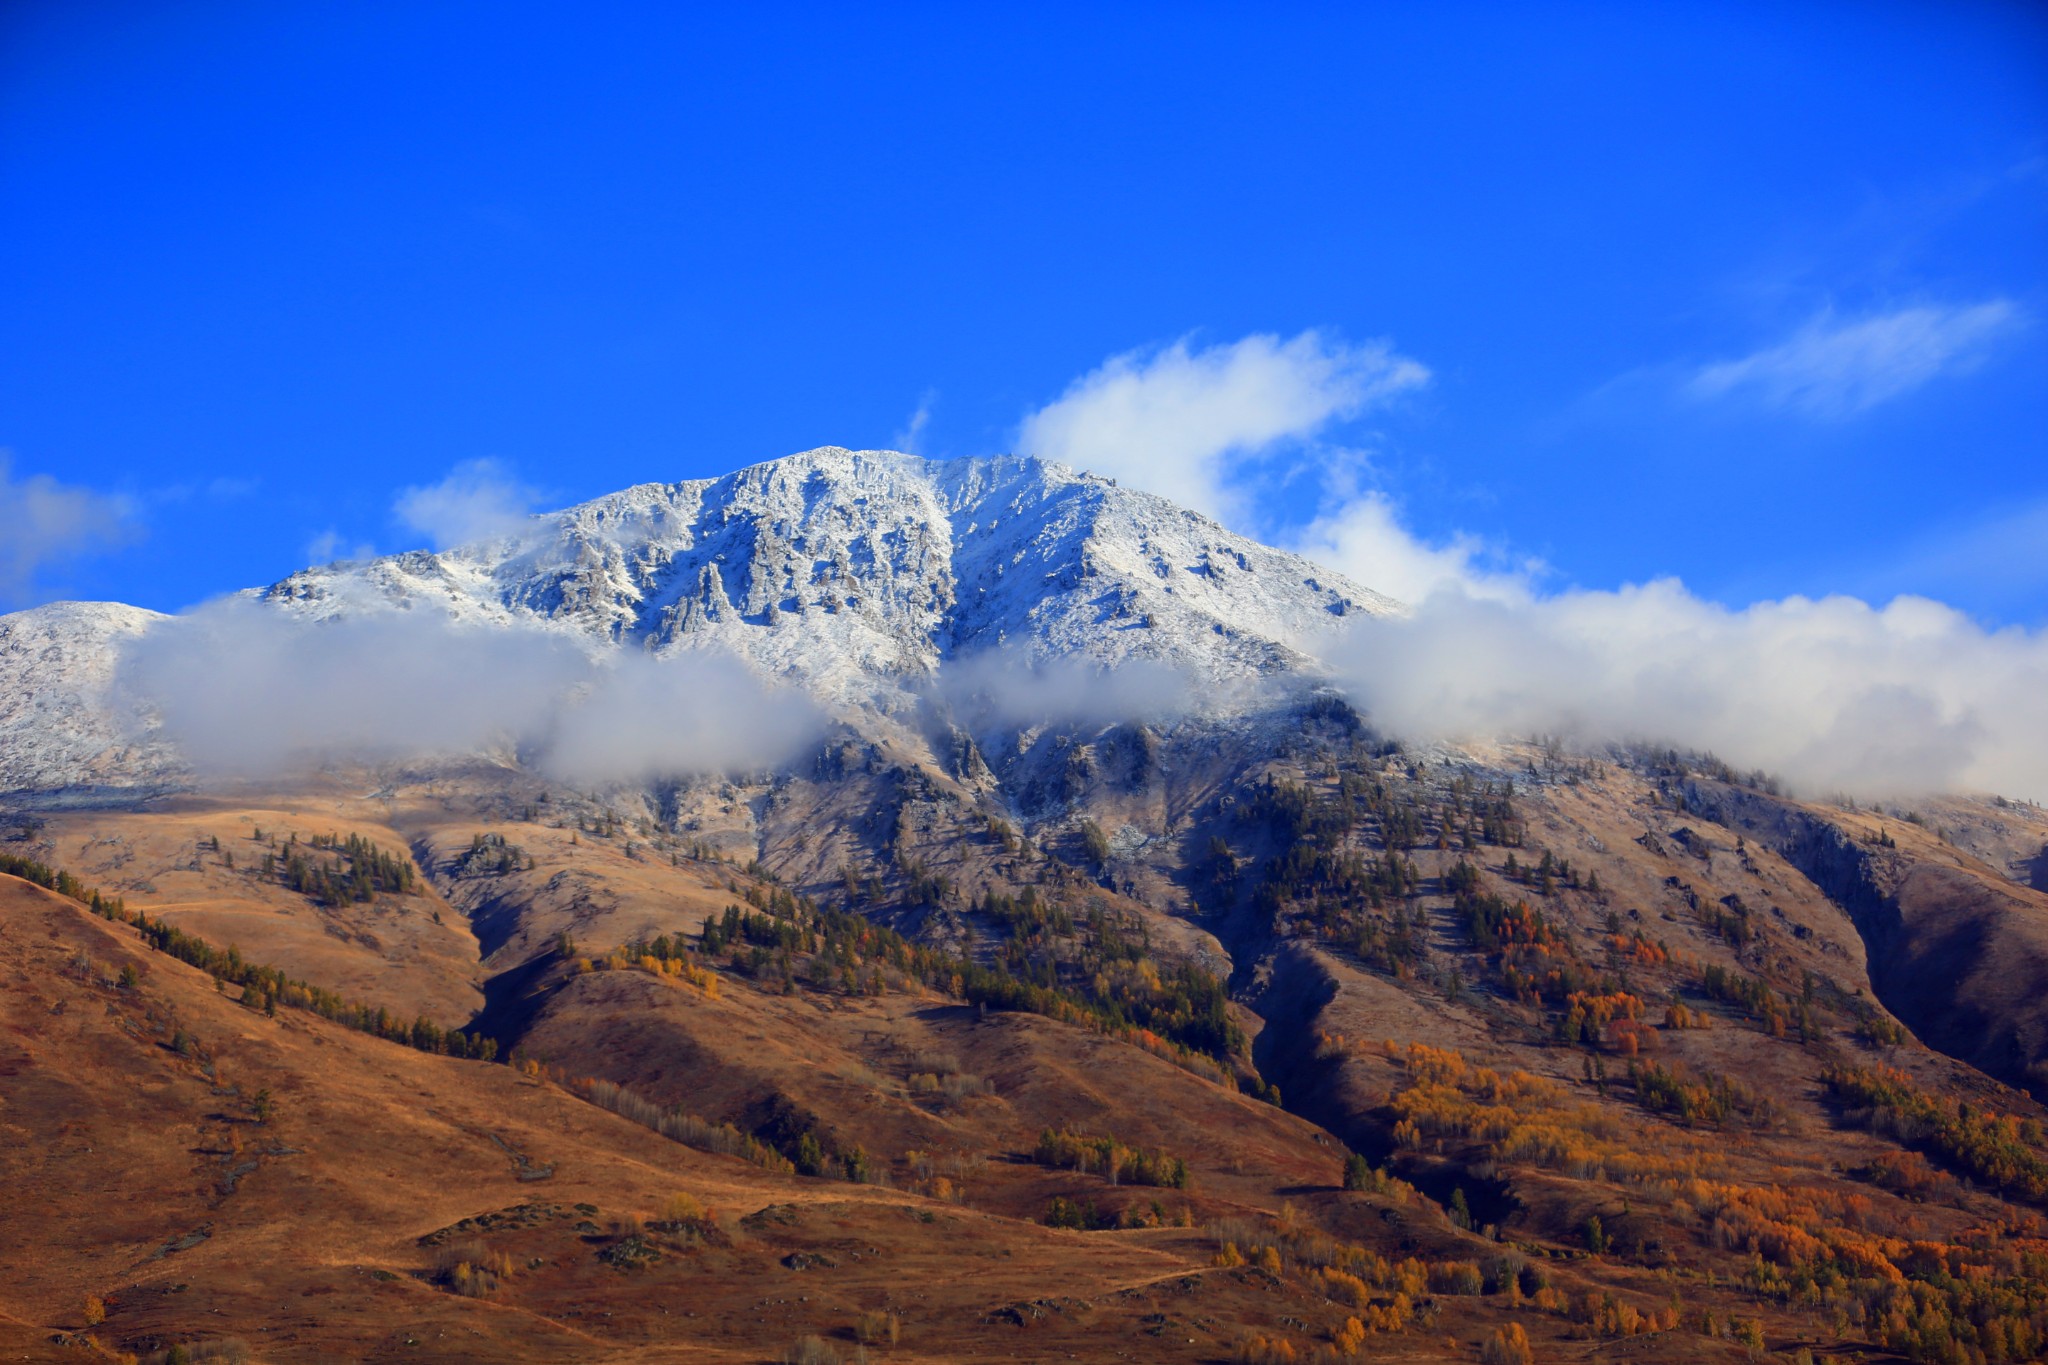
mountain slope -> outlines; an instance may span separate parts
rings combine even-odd
[[[350,687],[404,692],[438,675],[396,667],[493,634],[676,679],[710,649],[811,693],[832,718],[760,771],[573,781],[529,745],[388,752],[240,783],[47,790],[68,772],[139,778],[168,751],[113,743],[152,716],[117,713],[120,642],[184,628],[126,609],[65,607],[8,619],[20,699],[0,740],[46,788],[13,794],[0,867],[125,898],[147,933],[0,879],[0,966],[26,987],[7,999],[10,1152],[33,1155],[33,1237],[55,1244],[85,1222],[104,1173],[66,1161],[80,1139],[119,1151],[122,1216],[16,1273],[29,1290],[0,1300],[0,1340],[31,1354],[85,1290],[115,1289],[110,1336],[133,1351],[286,1321],[263,1355],[770,1358],[813,1329],[807,1360],[853,1357],[859,1312],[897,1311],[908,1331],[894,1358],[1528,1359],[1732,1360],[1803,1348],[1872,1360],[2009,1361],[2048,1353],[2048,1114],[2028,1095],[2048,1061],[2048,901],[2034,888],[2048,816],[2010,803],[1954,796],[1911,815],[1792,800],[1703,756],[1511,743],[1403,748],[1321,685],[1319,643],[1349,615],[1397,606],[1155,499],[1028,459],[950,462],[824,449],[699,483],[642,486],[543,518],[496,542],[304,571],[236,603],[237,620],[279,626],[344,687],[317,691],[234,656],[289,712],[344,708]],[[255,1116],[207,1064],[218,1058],[293,1102],[256,1161],[197,1244],[139,1261],[163,1216],[197,1220],[186,1171],[238,1170]],[[738,1221],[631,1220],[661,1150],[576,1105],[579,1095],[695,1144],[673,1175],[742,1208]],[[513,1274],[473,1303],[433,1247],[444,1229]],[[508,1210],[507,1181],[572,1189],[622,1222]],[[627,740],[710,721],[689,688],[667,687]],[[373,1325],[410,1302],[445,1340],[402,1340]],[[279,707],[228,707],[233,725],[278,724]]]

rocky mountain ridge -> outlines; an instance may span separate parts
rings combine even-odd
[[[890,452],[822,448],[749,467],[717,479],[639,485],[548,515],[478,544],[308,568],[241,597],[313,620],[393,610],[439,610],[461,628],[536,626],[559,631],[597,653],[635,649],[662,659],[705,647],[728,651],[764,677],[797,685],[840,716],[904,717],[957,665],[994,657],[1002,671],[1072,659],[1099,666],[1147,664],[1186,682],[1191,703],[1210,714],[1232,714],[1260,679],[1314,676],[1316,648],[1352,614],[1388,615],[1400,604],[1296,556],[1264,546],[1158,497],[1032,458],[933,460]],[[176,774],[175,756],[150,729],[145,702],[123,702],[113,691],[123,645],[176,620],[109,604],[60,604],[0,619],[0,637],[22,642],[0,657],[0,688],[27,701],[0,715],[0,769],[12,789],[50,790],[96,782],[161,783]],[[68,734],[95,736],[94,743],[48,742],[51,715],[62,712]]]

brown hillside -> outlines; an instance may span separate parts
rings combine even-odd
[[[74,1349],[88,1293],[112,1305],[91,1338],[117,1354],[234,1338],[252,1358],[778,1359],[814,1334],[821,1353],[882,1359],[1472,1359],[1513,1324],[1540,1359],[1743,1359],[1765,1349],[1867,1359],[2020,1361],[2048,1350],[2048,1150],[2041,1109],[2009,1085],[2040,1059],[2039,895],[2024,883],[2039,812],[1986,802],[1933,805],[1921,820],[1792,801],[1675,755],[1575,756],[1532,745],[1414,757],[1320,712],[1271,752],[1186,752],[1117,727],[1078,745],[1069,807],[1027,826],[974,778],[854,752],[802,779],[600,799],[497,770],[394,775],[31,820],[5,849],[61,867],[146,915],[308,984],[214,980],[74,902],[10,881],[0,908],[7,1154],[30,1216],[5,1252],[0,1339],[29,1355]],[[432,1055],[458,1026],[498,1064]]]

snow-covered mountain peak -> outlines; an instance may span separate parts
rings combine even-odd
[[[907,717],[951,669],[989,678],[985,655],[1001,659],[998,671],[1065,658],[1105,667],[1140,661],[1183,679],[1198,711],[1231,716],[1264,677],[1313,673],[1320,642],[1351,613],[1388,614],[1399,604],[1293,555],[1256,543],[1163,498],[1035,458],[1013,456],[937,461],[895,452],[819,448],[704,480],[642,484],[529,520],[514,533],[440,552],[418,551],[306,569],[241,598],[303,619],[368,618],[392,611],[424,611],[476,630],[521,627],[557,632],[596,657],[627,649],[661,660],[706,648],[732,653],[762,676],[797,686],[850,722]],[[98,781],[122,766],[153,782],[171,758],[162,746],[124,738],[149,729],[109,691],[123,646],[165,618],[113,605],[64,604],[0,620],[0,791]]]
[[[824,447],[745,468],[717,479],[642,484],[533,520],[520,534],[439,553],[419,552],[301,571],[260,594],[265,600],[315,614],[350,611],[373,599],[392,606],[435,605],[471,622],[535,619],[657,654],[717,644],[769,675],[795,680],[835,705],[865,704],[903,679],[932,676],[951,658],[1004,647],[1036,658],[1077,655],[1108,664],[1147,658],[1213,681],[1299,666],[1316,638],[1353,610],[1377,615],[1398,609],[1392,601],[1292,555],[1263,546],[1158,497],[1028,456],[935,461],[896,452]]]

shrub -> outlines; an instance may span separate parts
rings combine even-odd
[[[1519,1323],[1511,1323],[1504,1327],[1497,1329],[1483,1345],[1481,1351],[1482,1365],[1533,1365],[1533,1352],[1525,1331]]]
[[[1454,1261],[1434,1264],[1429,1267],[1428,1280],[1431,1291],[1440,1294],[1475,1296],[1483,1293],[1485,1285],[1482,1273],[1474,1262]]]
[[[1064,1130],[1045,1129],[1041,1132],[1032,1157],[1041,1165],[1105,1175],[1111,1182],[1187,1189],[1190,1174],[1184,1159],[1131,1147],[1112,1137],[1093,1137]]]
[[[496,1293],[502,1282],[512,1276],[512,1266],[507,1253],[493,1251],[482,1242],[472,1240],[443,1246],[436,1257],[432,1279],[440,1286],[463,1297],[486,1298]]]
[[[861,1314],[854,1326],[855,1337],[864,1345],[896,1346],[901,1335],[901,1325],[897,1313],[882,1310],[871,1310]]]
[[[1949,1097],[1918,1091],[1904,1072],[1882,1065],[1871,1068],[1830,1066],[1823,1073],[1823,1083],[1834,1100],[1845,1108],[1845,1120],[1909,1144],[1927,1147],[1941,1160],[2013,1197],[2048,1203],[2048,1153],[2038,1124]]]
[[[1232,1359],[1239,1365],[1295,1365],[1297,1354],[1291,1342],[1281,1337],[1268,1338],[1262,1334],[1253,1333],[1241,1338],[1234,1345]]]
[[[599,1080],[590,1082],[581,1091],[591,1102],[655,1131],[669,1139],[705,1152],[738,1157],[766,1169],[787,1174],[795,1169],[791,1162],[771,1147],[729,1125],[713,1123],[679,1109],[667,1110],[612,1082]]]
[[[783,1352],[782,1359],[783,1365],[865,1365],[867,1354],[863,1347],[856,1347],[851,1361],[823,1339],[815,1335],[807,1335],[800,1338]]]
[[[1114,1212],[1104,1213],[1092,1201],[1084,1204],[1056,1195],[1050,1202],[1044,1221],[1046,1226],[1084,1231],[1114,1229],[1119,1223]]]

